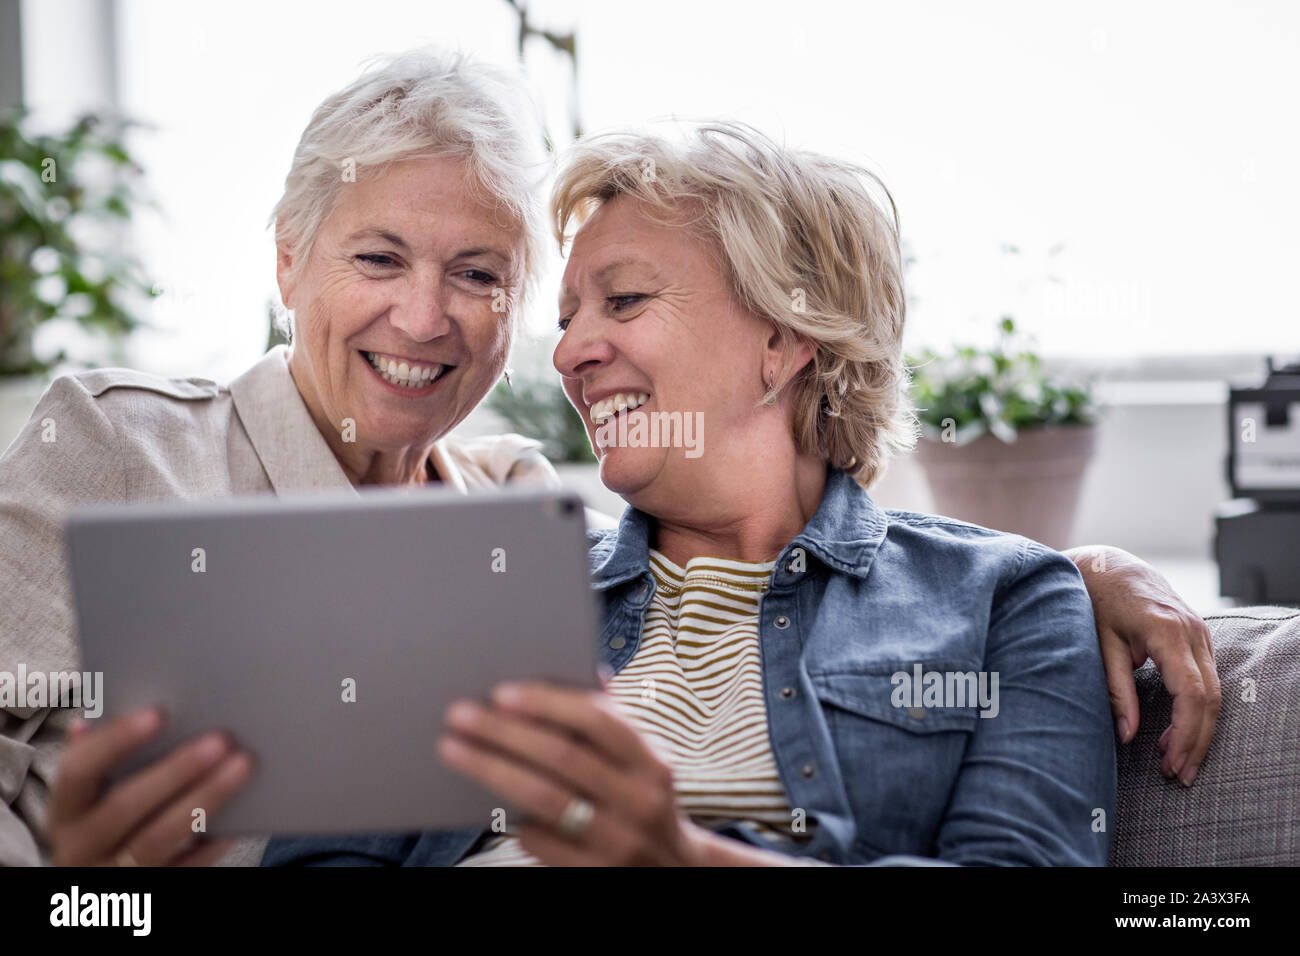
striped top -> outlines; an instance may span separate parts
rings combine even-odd
[[[674,770],[679,806],[698,824],[708,827],[726,820],[751,820],[767,835],[802,841],[811,838],[816,822],[793,817],[769,743],[757,627],[760,598],[767,588],[775,562],[751,563],[711,557],[693,557],[683,569],[652,548],[649,560],[657,591],[646,612],[642,640],[634,656],[610,681],[607,688],[624,714]],[[522,848],[515,834],[508,828],[456,865],[541,865]]]

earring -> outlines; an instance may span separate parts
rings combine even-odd
[[[511,391],[513,390],[511,378],[512,371],[509,367],[503,368],[503,377],[507,386]]]

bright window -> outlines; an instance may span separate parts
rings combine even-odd
[[[540,3],[530,5],[578,34],[581,114],[588,132],[669,115],[742,117],[797,144],[866,162],[882,176],[896,199],[911,254],[909,345],[985,337],[997,315],[1010,310],[1050,354],[1100,357],[1300,350],[1293,284],[1300,258],[1300,127],[1289,120],[1299,85],[1300,7],[1284,2],[1192,7],[1174,3],[1060,5],[1017,2],[844,3],[840,0],[769,3]],[[138,364],[160,370],[232,374],[247,366],[266,339],[266,301],[274,295],[272,244],[265,225],[301,130],[318,100],[353,77],[363,56],[428,41],[460,45],[498,62],[515,56],[515,15],[503,0],[171,3],[121,0],[118,32],[124,108],[160,127],[137,147],[170,219],[141,224],[141,253],[165,285],[159,316],[169,331],[140,337]],[[533,65],[550,100],[567,97],[562,72],[538,50]],[[553,284],[544,292],[533,324],[545,328],[553,319]],[[1003,243],[1017,244],[1022,256],[1002,255]]]

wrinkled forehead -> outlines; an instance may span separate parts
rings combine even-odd
[[[619,196],[600,204],[579,228],[573,239],[561,285],[561,297],[576,294],[583,283],[602,286],[623,281],[653,281],[703,261],[713,262],[712,244],[698,234],[697,225],[688,211],[652,209],[635,197]]]
[[[514,258],[522,254],[526,238],[526,226],[511,208],[475,177],[465,162],[457,156],[438,156],[403,160],[360,174],[355,182],[346,183],[326,222],[351,236],[366,231],[396,235],[413,249],[422,244],[437,244],[440,239],[498,249]]]

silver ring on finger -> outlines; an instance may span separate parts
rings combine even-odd
[[[565,835],[575,838],[580,836],[584,833],[594,816],[595,808],[591,802],[579,796],[574,796],[569,801],[558,823],[558,827]]]

